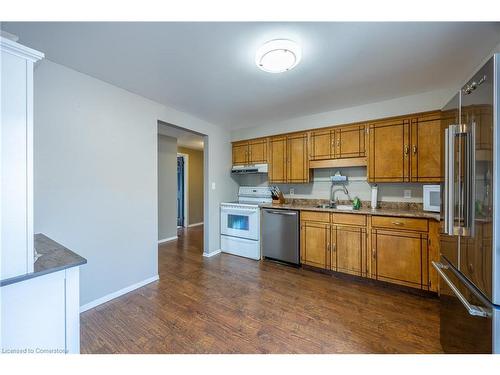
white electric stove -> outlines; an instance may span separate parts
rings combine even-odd
[[[221,233],[221,251],[232,254],[257,260],[261,259],[260,240],[260,204],[272,202],[271,192],[268,187],[239,187],[238,202],[233,202],[221,203],[220,207]]]

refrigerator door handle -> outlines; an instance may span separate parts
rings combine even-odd
[[[465,128],[466,140],[466,182],[466,194],[464,194],[465,201],[464,204],[464,208],[466,211],[464,226],[462,233],[463,235],[474,236],[475,218],[475,166],[476,162],[475,155],[475,122],[473,122]]]
[[[450,125],[445,131],[445,181],[444,188],[445,192],[444,207],[445,233],[451,236],[455,235],[454,228],[454,210],[455,206],[454,201],[454,176],[455,138],[457,125]]]
[[[432,261],[432,264],[438,273],[450,288],[467,310],[469,314],[473,316],[484,317],[489,317],[490,315],[486,310],[479,306],[474,305],[470,303],[463,295],[459,290],[446,275],[443,271],[443,269],[447,269],[449,267],[439,262]]]

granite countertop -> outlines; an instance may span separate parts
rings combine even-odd
[[[369,208],[367,204],[363,202],[362,207],[358,210],[345,210],[329,208],[318,208],[317,205],[326,203],[321,201],[312,200],[309,202],[306,200],[299,200],[295,201],[288,201],[283,204],[263,204],[259,207],[266,208],[286,209],[295,210],[302,210],[324,212],[331,212],[346,213],[361,214],[379,216],[407,217],[414,218],[434,219],[432,220],[440,221],[440,213],[428,212],[421,210],[418,205],[410,205],[405,203],[399,204],[384,205],[383,207],[374,209]],[[340,202],[340,204],[347,204],[347,202]]]
[[[0,286],[8,285],[62,270],[73,267],[80,266],[87,263],[86,259],[77,254],[51,239],[43,234],[35,234],[34,239],[34,246],[38,254],[41,255],[34,264],[34,271],[31,273],[24,274],[0,281]]]

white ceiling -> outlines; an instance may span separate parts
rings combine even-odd
[[[500,40],[500,23],[3,23],[2,28],[20,37],[20,42],[45,52],[47,58],[143,96],[206,120],[232,129],[256,126],[266,123],[440,89],[451,88],[463,81]],[[270,74],[257,69],[254,62],[255,51],[263,43],[274,38],[288,38],[299,42],[303,48],[302,62],[294,69],[282,74]]]
[[[203,150],[204,144],[203,136],[183,129],[169,124],[163,123],[158,123],[158,134],[163,135],[169,136],[177,139],[177,145],[183,147],[199,150]]]

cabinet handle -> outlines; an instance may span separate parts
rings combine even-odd
[[[413,154],[416,154],[417,152],[417,146],[415,145],[413,145]]]
[[[340,146],[341,143],[340,140],[337,140],[337,146]]]
[[[332,247],[332,251],[335,252],[336,250],[336,244],[333,244]]]
[[[404,155],[408,155],[409,151],[409,147],[408,145],[404,145]]]
[[[327,251],[330,251],[330,245],[328,242],[327,247]]]
[[[375,260],[376,258],[376,250],[374,247],[372,250],[372,256]]]
[[[392,222],[393,225],[402,226],[404,226],[404,223],[402,222]]]

